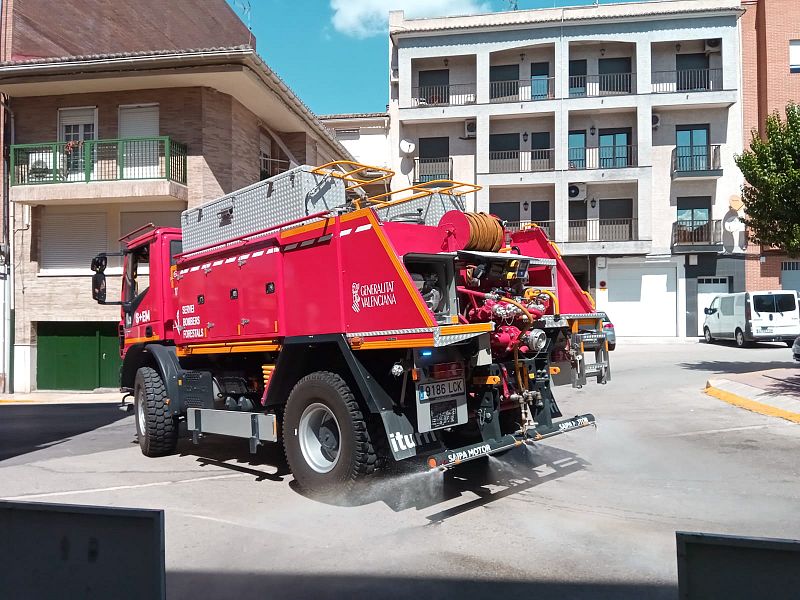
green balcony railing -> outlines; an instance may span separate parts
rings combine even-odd
[[[11,146],[10,182],[11,186],[61,183],[156,179],[165,179],[186,185],[187,171],[187,147],[165,136],[149,138],[111,139],[74,142],[56,142],[36,144],[17,144]]]

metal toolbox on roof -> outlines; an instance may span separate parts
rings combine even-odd
[[[200,206],[183,211],[181,219],[183,239],[183,252],[190,252],[211,245],[218,244],[316,213],[341,207],[346,204],[345,184],[341,179],[311,172],[313,167],[300,166],[226,195]]]

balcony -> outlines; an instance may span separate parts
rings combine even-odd
[[[529,172],[552,171],[554,168],[554,149],[540,149],[542,150],[522,151],[493,151],[489,152],[489,173],[516,173]]]
[[[722,229],[721,220],[680,220],[673,223],[672,232],[672,243],[673,247],[677,247],[681,246],[686,247],[691,251],[697,251],[702,247],[715,247],[722,244]],[[708,248],[714,250],[716,248]]]
[[[554,234],[554,227],[555,221],[551,220],[546,221],[506,221],[504,224],[506,231],[511,232],[519,231],[531,228],[535,226],[541,228],[548,237],[552,239]]]
[[[167,137],[150,138],[91,140],[76,142],[55,142],[36,144],[16,144],[11,147],[10,170],[11,200],[23,203],[49,204],[61,201],[89,201],[101,199],[109,201],[130,197],[187,200],[187,147]]]
[[[474,83],[466,84],[432,85],[412,87],[412,94],[411,103],[413,107],[456,106],[475,104],[476,100],[476,87]]]
[[[638,239],[638,232],[637,219],[629,218],[616,218],[612,219],[595,219],[573,220],[568,221],[568,242],[617,242],[634,241]]]
[[[414,158],[414,184],[425,183],[437,180],[443,180],[452,179],[453,165],[452,157],[442,157],[438,158]]]
[[[723,70],[719,68],[708,68],[704,69],[689,69],[666,71],[656,71],[651,74],[652,93],[691,92],[718,91],[723,89]]]
[[[637,166],[637,145],[618,145],[587,148],[581,147],[568,149],[569,170],[617,169]]]
[[[672,179],[713,178],[721,177],[723,173],[720,155],[720,145],[710,145],[708,146],[678,146],[672,150],[671,161],[671,173]]]
[[[490,102],[494,103],[535,101],[552,99],[555,98],[555,77],[542,77],[523,80],[517,80],[495,81],[490,82]]]
[[[633,77],[633,73],[611,73],[607,74],[583,75],[569,76],[569,98],[584,97],[596,97],[632,94]]]

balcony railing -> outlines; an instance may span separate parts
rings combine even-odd
[[[607,169],[624,168],[637,166],[637,147],[633,145],[618,145],[587,148],[568,148],[568,154],[569,170]]]
[[[574,220],[568,221],[568,242],[603,241],[633,241],[638,239],[638,228],[637,219],[629,218],[617,218],[613,219],[596,219]]]
[[[436,180],[448,179],[452,179],[452,166],[453,162],[451,157],[442,157],[438,158],[415,158],[414,173],[414,183],[424,183]]]
[[[551,220],[543,221],[538,221],[523,220],[519,221],[507,221],[503,224],[507,232],[514,232],[530,228],[534,226],[541,228],[548,237],[551,238],[554,231],[554,227],[555,221]]]
[[[417,107],[451,105],[449,106],[474,104],[476,101],[476,87],[474,83],[467,84],[430,85],[414,87],[412,89],[412,106]]]
[[[528,101],[532,101],[552,99],[555,97],[555,77],[532,77],[534,78],[523,80],[517,80],[495,81],[490,82],[490,101],[494,103]]]
[[[673,246],[680,245],[718,245],[722,243],[722,226],[720,220],[679,220],[673,223],[672,234],[672,242]]]
[[[260,162],[260,179],[263,180],[280,174],[286,171],[290,168],[290,162],[286,160],[262,158]]]
[[[186,184],[187,170],[187,147],[167,137],[152,138],[89,140],[78,142],[57,142],[37,144],[15,144],[11,148],[10,186],[21,185],[151,179],[164,179]]]
[[[716,91],[722,89],[723,70],[719,68],[711,69],[688,69],[668,71],[657,71],[652,73],[651,78],[652,89],[653,93],[664,93],[688,91]]]
[[[542,171],[549,171],[554,169],[554,149],[538,149],[540,150],[522,151],[489,151],[489,173],[512,173]]]
[[[611,73],[607,74],[602,74],[569,76],[569,97],[592,97],[614,95],[623,95],[632,93],[633,73]]]
[[[682,174],[695,175],[707,174],[710,172],[721,171],[720,145],[709,145],[707,146],[678,146],[672,150],[672,170],[673,176]]]

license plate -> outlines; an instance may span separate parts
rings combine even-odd
[[[454,399],[435,402],[431,403],[430,408],[430,415],[431,429],[433,430],[458,424],[457,401]]]
[[[465,385],[463,378],[451,379],[419,384],[417,387],[419,402],[429,402],[436,399],[445,398],[452,396],[463,396],[465,393]]]
[[[762,333],[773,333],[773,328],[771,327],[759,327],[759,332]]]

